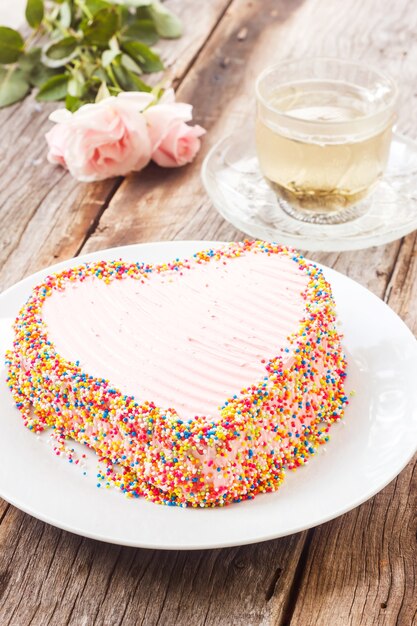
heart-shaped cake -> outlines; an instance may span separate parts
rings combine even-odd
[[[141,263],[101,262],[79,266],[49,277],[35,289],[16,320],[14,348],[7,355],[8,383],[27,426],[36,432],[52,426],[59,435],[89,445],[108,465],[108,477],[131,495],[143,495],[158,503],[211,507],[252,497],[258,493],[277,490],[286,469],[304,464],[320,442],[326,441],[330,424],[340,418],[347,400],[343,387],[346,365],[335,323],[334,301],[322,271],[289,249],[261,242],[244,242],[197,253],[193,259],[152,266]]]

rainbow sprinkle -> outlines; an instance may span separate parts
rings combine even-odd
[[[81,265],[48,277],[36,287],[16,319],[13,349],[7,352],[8,384],[26,426],[36,433],[53,427],[58,444],[63,446],[66,439],[73,439],[93,449],[104,464],[98,484],[116,485],[130,497],[144,496],[151,501],[168,505],[200,507],[219,506],[252,498],[260,493],[275,491],[282,483],[285,469],[294,469],[305,464],[321,443],[327,442],[330,425],[341,418],[348,400],[344,391],[346,363],[341,346],[341,338],[335,327],[335,313],[331,290],[320,269],[290,249],[274,244],[247,241],[227,245],[219,250],[209,250],[197,253],[191,261],[184,260],[153,266],[141,263],[103,262]],[[220,412],[220,420],[215,422],[203,416],[183,421],[173,409],[166,411],[151,402],[138,403],[133,396],[124,395],[108,381],[90,376],[76,363],[65,361],[50,342],[42,318],[42,307],[45,300],[54,290],[64,290],[67,285],[93,276],[106,282],[129,278],[145,283],[155,273],[172,273],[178,277],[192,265],[229,260],[249,252],[288,255],[309,278],[303,297],[306,303],[305,314],[297,333],[288,338],[291,347],[265,364],[265,378],[225,401]]]

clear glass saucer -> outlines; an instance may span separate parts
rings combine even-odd
[[[363,213],[352,221],[335,225],[306,223],[293,218],[280,208],[276,195],[260,172],[252,133],[248,130],[239,136],[233,135],[218,142],[207,155],[202,166],[202,179],[206,190],[215,207],[223,217],[237,228],[253,237],[270,241],[274,241],[306,250],[339,251],[361,249],[390,242],[404,236],[417,228],[417,142],[394,132],[386,174],[376,185],[371,194],[363,200]]]

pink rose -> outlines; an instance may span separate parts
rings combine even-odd
[[[176,167],[181,166],[193,160],[201,145],[199,137],[203,135],[206,131],[198,125],[192,127],[185,123],[192,119],[192,106],[184,103],[176,103],[173,90],[169,89],[164,94],[158,104],[150,107],[144,112],[148,125],[148,129],[152,148],[152,160],[162,167]]]
[[[52,163],[56,163],[64,167],[66,167],[64,155],[65,148],[69,138],[70,133],[69,128],[69,124],[60,123],[53,127],[46,135],[47,142],[49,147],[48,160]],[[61,114],[65,114],[67,111],[63,110]],[[62,115],[62,119],[64,119],[64,115]],[[57,111],[53,113],[59,113]]]
[[[50,119],[58,124],[45,135],[49,147],[48,160],[52,163],[57,163],[67,168],[76,179],[86,182],[100,180],[110,177],[127,175],[130,171],[138,171],[147,165],[151,157],[152,146],[147,127],[147,121],[142,111],[153,102],[153,95],[140,92],[120,93],[117,97],[109,97],[97,103],[84,105],[74,113],[61,109],[51,113]]]

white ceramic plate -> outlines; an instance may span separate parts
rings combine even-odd
[[[159,262],[192,254],[217,243],[196,241],[155,243],[123,247],[91,254],[55,266],[25,279],[0,296],[0,348],[2,355],[0,378],[1,415],[0,422],[0,495],[20,509],[52,525],[88,537],[119,544],[151,548],[180,549],[210,548],[246,544],[283,536],[311,527],[336,517],[357,506],[379,491],[399,473],[411,458],[417,446],[417,342],[402,321],[376,296],[341,274],[325,267],[325,273],[332,285],[345,338],[344,343],[349,361],[347,389],[355,391],[343,422],[332,426],[330,442],[306,466],[287,476],[282,488],[274,494],[260,495],[253,500],[217,509],[186,509],[156,505],[142,499],[130,500],[115,489],[108,490],[96,488],[96,463],[94,454],[89,455],[84,469],[54,455],[45,435],[38,437],[25,428],[5,383],[4,351],[12,342],[11,324],[34,284],[39,283],[47,273],[87,260],[122,258],[129,261]]]

